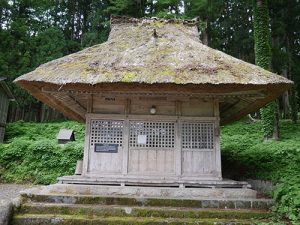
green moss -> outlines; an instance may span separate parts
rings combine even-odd
[[[128,49],[129,47],[129,43],[124,41],[121,41],[121,40],[117,42],[116,45],[117,49],[122,51]]]
[[[13,216],[13,224],[16,225],[22,224],[23,225],[31,225],[36,224],[45,225],[51,224],[55,221],[56,224],[65,225],[89,224],[110,225],[116,225],[114,224],[123,225],[163,225],[167,224],[174,225],[180,225],[184,224],[188,225],[197,224],[207,225],[211,225],[220,224],[218,225],[233,224],[237,225],[242,224],[253,224],[257,221],[253,220],[229,220],[207,219],[196,219],[162,218],[154,218],[132,217],[131,218],[125,217],[102,217],[75,215],[59,215],[51,214],[45,215],[25,214],[20,215]]]
[[[207,209],[197,210],[202,207],[202,201],[192,200],[164,199],[142,199],[128,198],[106,197],[81,197],[76,199],[76,205],[71,206],[61,205],[46,205],[42,207],[23,203],[21,208],[17,213],[42,214],[52,214],[75,215],[94,215],[107,217],[108,216],[144,217],[178,218],[209,218],[232,219],[246,219],[255,218],[257,219],[268,218],[270,215],[264,211],[240,210],[233,210]],[[49,202],[47,197],[43,199],[31,198],[34,201],[38,200],[40,202]],[[125,206],[131,211],[127,212],[123,206]],[[162,208],[164,207],[173,207],[171,208]],[[85,207],[81,205],[85,203]],[[110,207],[111,204],[115,207]],[[56,201],[50,201],[53,202],[57,202],[57,198]]]
[[[202,206],[202,201],[196,200],[189,200],[171,199],[152,199],[148,198],[144,203],[145,206],[164,206],[181,207],[186,207],[197,208],[201,208]]]
[[[77,61],[73,60],[75,61],[70,61],[66,63],[64,63],[60,65],[62,68],[66,68],[66,69],[70,68],[74,69],[75,68],[83,68],[85,65],[85,63],[81,61],[75,60]]]
[[[161,21],[154,21],[153,24],[155,27],[160,28],[164,26],[164,23]]]
[[[125,72],[127,73],[123,73],[122,83],[123,82],[132,82],[137,75],[138,74],[136,74],[132,72]]]
[[[95,74],[97,71],[93,69],[85,69],[81,71],[81,75]]]

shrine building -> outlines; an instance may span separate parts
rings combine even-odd
[[[211,48],[201,43],[196,22],[183,20],[137,19],[125,17],[111,17],[111,31],[106,42],[49,62],[40,66],[35,70],[18,78],[15,82],[41,101],[73,120],[86,124],[84,155],[81,175],[59,178],[60,183],[178,186],[199,186],[217,184],[222,186],[239,184],[222,179],[220,143],[220,126],[237,120],[274,100],[290,87],[292,82],[285,78]]]

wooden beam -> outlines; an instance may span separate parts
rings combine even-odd
[[[62,93],[52,93],[50,94],[58,100],[61,101],[64,105],[68,106],[73,110],[84,117],[87,111],[81,104],[72,97],[66,94]]]
[[[178,101],[176,101],[175,104],[175,112],[177,116],[181,116],[182,114],[182,102]]]
[[[262,99],[259,101],[255,101],[251,104],[246,107],[244,107],[238,111],[233,114],[221,118],[221,122],[222,124],[226,124],[239,119],[246,115],[255,111],[262,107],[268,103],[274,100],[278,97],[277,93],[283,93],[285,90],[285,88],[283,87],[276,90],[274,90],[271,88],[269,88],[269,93],[270,93],[266,98]]]
[[[227,112],[227,111],[232,109],[232,107],[233,107],[241,101],[239,98],[234,98],[236,99],[230,99],[229,103],[227,102],[226,101],[226,106],[220,109],[220,113],[223,114]],[[234,100],[236,101],[231,101]]]
[[[130,99],[126,99],[125,114],[128,115],[131,113],[131,100]]]
[[[93,95],[89,95],[88,97],[86,109],[87,113],[93,113]]]
[[[66,93],[70,95],[71,94],[80,94],[84,96],[89,96],[91,95],[99,97],[103,97],[107,96],[114,97],[135,97],[137,96],[141,98],[146,98],[146,97],[150,98],[155,98],[158,100],[168,97],[168,98],[185,97],[194,97],[202,99],[206,99],[219,98],[224,99],[222,98],[238,97],[240,96],[250,98],[260,99],[265,97],[265,96],[259,93],[238,93],[240,92],[234,93],[236,92],[230,93],[183,93],[173,92],[175,93],[169,92],[157,92],[153,93],[149,92],[97,92],[99,93],[93,92],[84,92],[66,91],[44,90],[43,91],[43,92],[48,93]]]
[[[34,97],[48,105],[49,107],[53,108],[58,111],[62,113],[67,117],[71,119],[75,120],[79,122],[85,122],[85,119],[83,115],[81,115],[65,106],[63,102],[60,101],[46,93],[43,93],[41,89],[35,86],[30,83],[22,83],[22,87],[23,87],[29,91]]]

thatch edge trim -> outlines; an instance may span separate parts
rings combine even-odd
[[[184,84],[168,83],[150,83],[129,82],[116,82],[108,83],[110,82],[92,84],[84,83],[75,83],[59,84],[42,81],[38,81],[22,80],[20,79],[13,82],[21,86],[27,85],[25,86],[31,85],[38,88],[44,87],[48,87],[53,88],[58,90],[65,90],[84,91],[88,92],[97,91],[95,92],[103,91],[107,92],[112,91],[126,91],[124,92],[133,91],[158,91],[160,90],[164,92],[169,91],[175,92],[179,91],[182,92],[205,93],[226,93],[242,91],[253,90],[258,90],[262,89],[266,90],[270,89],[274,90],[282,88],[286,90],[293,86],[293,82],[285,83],[279,82],[275,83],[259,84],[254,84],[224,83],[213,84],[211,83],[201,83],[197,84],[191,83]]]

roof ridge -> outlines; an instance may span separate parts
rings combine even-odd
[[[168,23],[173,24],[182,24],[188,26],[196,26],[199,22],[199,17],[195,17],[195,18],[190,20],[184,19],[166,19],[155,17],[151,17],[135,18],[127,16],[125,16],[111,15],[111,17],[110,21],[111,25],[122,24],[139,24],[137,23],[148,24],[154,22]]]

